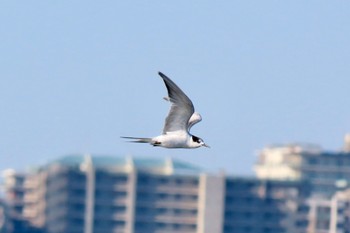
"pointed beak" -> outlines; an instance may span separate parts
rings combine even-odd
[[[210,148],[210,146],[204,143],[202,146],[209,148]]]

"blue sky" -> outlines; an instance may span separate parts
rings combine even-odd
[[[0,4],[0,170],[10,167],[21,169],[46,162],[71,153],[86,153],[121,156],[127,155],[164,158],[169,156],[193,163],[214,171],[221,169],[233,174],[253,175],[252,166],[256,159],[256,151],[272,143],[307,142],[319,144],[329,151],[341,148],[344,134],[350,131],[349,82],[350,72],[350,30],[350,1],[137,1],[133,3],[118,1],[105,1],[97,3],[93,1],[43,1],[21,2],[7,1]],[[201,123],[192,128],[193,133],[203,138],[212,147],[193,150],[170,150],[137,144],[125,143],[119,136],[157,136],[161,131],[169,106],[162,98],[167,93],[164,84],[157,74],[160,70],[175,81],[190,97],[203,118]]]

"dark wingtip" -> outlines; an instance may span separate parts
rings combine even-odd
[[[167,76],[163,74],[163,73],[159,71],[158,73],[163,79],[164,77],[167,78]]]

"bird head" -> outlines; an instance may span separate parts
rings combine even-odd
[[[192,135],[192,141],[194,145],[194,147],[201,147],[203,146],[209,148],[211,147],[209,146],[208,145],[204,143],[203,139],[200,138],[196,136]]]

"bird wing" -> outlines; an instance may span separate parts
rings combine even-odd
[[[189,121],[191,117],[194,112],[194,107],[192,102],[180,88],[169,78],[165,75],[159,71],[159,74],[163,80],[167,89],[168,93],[168,99],[171,103],[171,107],[167,117],[166,116],[165,124],[163,130],[163,134],[166,134],[167,132],[180,131],[178,130],[188,131],[188,127]]]
[[[192,126],[201,121],[202,119],[201,115],[197,112],[194,112],[189,120],[188,125],[188,131],[190,130]]]

